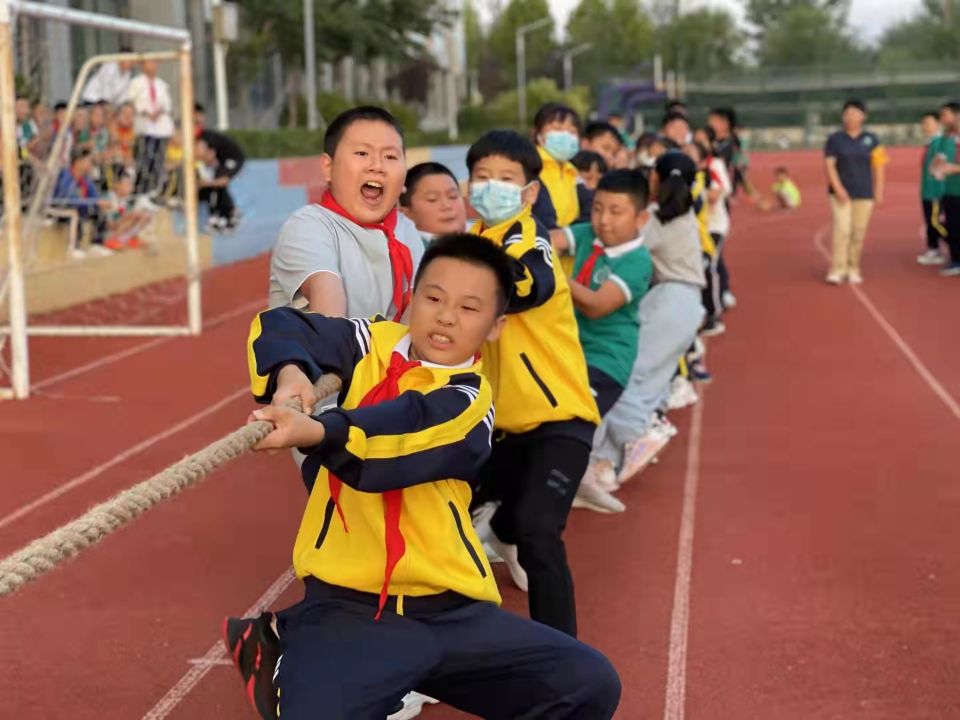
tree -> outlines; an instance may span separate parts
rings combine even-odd
[[[934,61],[960,61],[960,46],[955,39],[960,28],[960,0],[950,0],[946,3],[941,0],[925,0],[922,7],[913,17],[889,27],[882,37],[879,44],[879,55],[881,64],[892,68],[904,62],[929,60]]]
[[[496,60],[500,68],[501,80],[506,87],[515,86],[517,56],[515,46],[516,29],[523,25],[548,17],[551,21],[544,27],[526,34],[526,69],[528,78],[549,75],[550,65],[549,60],[555,56],[556,47],[555,34],[555,24],[549,11],[549,4],[547,0],[511,0],[504,10],[496,17],[490,29],[488,42],[492,58]]]
[[[752,24],[760,29],[761,33],[765,33],[782,23],[787,14],[799,8],[812,9],[820,11],[842,24],[846,20],[849,10],[850,0],[743,0],[747,19]]]
[[[778,22],[766,31],[758,48],[758,61],[765,66],[839,66],[863,59],[865,54],[848,33],[842,20],[838,20],[831,10],[803,3],[786,10],[779,18]]]
[[[365,0],[361,2],[343,2],[339,0],[315,0],[314,19],[317,59],[321,61],[335,61],[347,55],[353,55],[363,59],[378,57],[401,59],[415,57],[423,53],[421,38],[429,35],[437,25],[450,22],[453,16],[445,0]],[[246,38],[232,47],[231,53],[241,61],[240,73],[272,53],[279,53],[286,77],[286,90],[290,106],[288,113],[291,124],[295,124],[298,116],[296,109],[297,96],[301,93],[304,58],[302,1],[296,0],[239,0],[243,15],[243,28],[249,28]]]
[[[744,36],[732,14],[726,10],[703,8],[692,12],[683,14],[658,28],[655,41],[656,48],[663,58],[664,68],[680,70],[689,78],[702,78],[726,71],[738,65],[740,52],[744,44]]]
[[[579,82],[593,87],[618,71],[628,71],[641,63],[651,61],[653,53],[654,24],[638,0],[581,0],[570,16],[567,27],[567,37],[571,47],[592,42],[593,48],[578,57],[575,67],[575,79]]]

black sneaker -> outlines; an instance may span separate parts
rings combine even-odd
[[[242,677],[247,697],[254,709],[263,720],[276,720],[278,716],[278,696],[274,683],[274,675],[280,653],[279,639],[271,627],[272,613],[265,612],[256,618],[225,618],[223,626],[223,637],[227,649]]]

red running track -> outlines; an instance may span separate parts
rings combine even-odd
[[[728,316],[729,333],[710,342],[709,363],[717,378],[699,408],[677,414],[681,433],[657,466],[622,492],[629,511],[613,518],[574,512],[567,535],[584,637],[612,657],[624,681],[620,718],[960,718],[960,581],[959,472],[955,464],[960,415],[960,340],[953,317],[960,301],[960,279],[942,279],[913,261],[920,249],[915,150],[896,150],[887,202],[877,210],[868,244],[863,291],[824,286],[825,262],[818,249],[829,220],[816,153],[755,155],[751,178],[764,189],[777,163],[791,166],[806,196],[801,212],[764,214],[741,202],[728,250],[739,307]],[[177,499],[167,502],[74,561],[3,601],[0,622],[0,689],[7,700],[3,716],[22,718],[249,718],[237,678],[217,647],[220,619],[263,600],[278,607],[297,598],[284,575],[304,498],[301,485],[284,457],[243,459]],[[260,258],[206,273],[204,296],[209,328],[196,340],[35,340],[31,346],[39,395],[26,402],[1,404],[0,554],[8,552],[242,423],[246,413],[244,342],[249,317],[264,295],[267,261]],[[509,608],[524,611],[524,601],[497,569]],[[466,716],[434,707],[423,714],[432,720]]]

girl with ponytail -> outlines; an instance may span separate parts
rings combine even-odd
[[[656,202],[650,207],[651,218],[644,230],[644,241],[651,254],[654,266],[653,286],[639,305],[640,330],[636,360],[628,384],[620,398],[604,419],[594,438],[591,462],[584,481],[597,483],[602,487],[614,487],[638,474],[665,446],[677,431],[656,413],[666,397],[679,359],[694,341],[705,314],[700,297],[705,283],[698,224],[693,209],[692,187],[696,177],[696,166],[693,160],[679,151],[669,151],[657,159],[650,178],[650,191]]]

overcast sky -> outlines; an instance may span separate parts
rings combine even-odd
[[[920,0],[852,0],[850,24],[868,40],[874,40],[892,23],[902,18],[908,17],[920,7]],[[578,4],[579,0],[548,0],[553,14],[560,28],[565,28],[569,13]],[[701,6],[726,7],[742,16],[742,4],[736,0],[682,0],[684,10]]]

